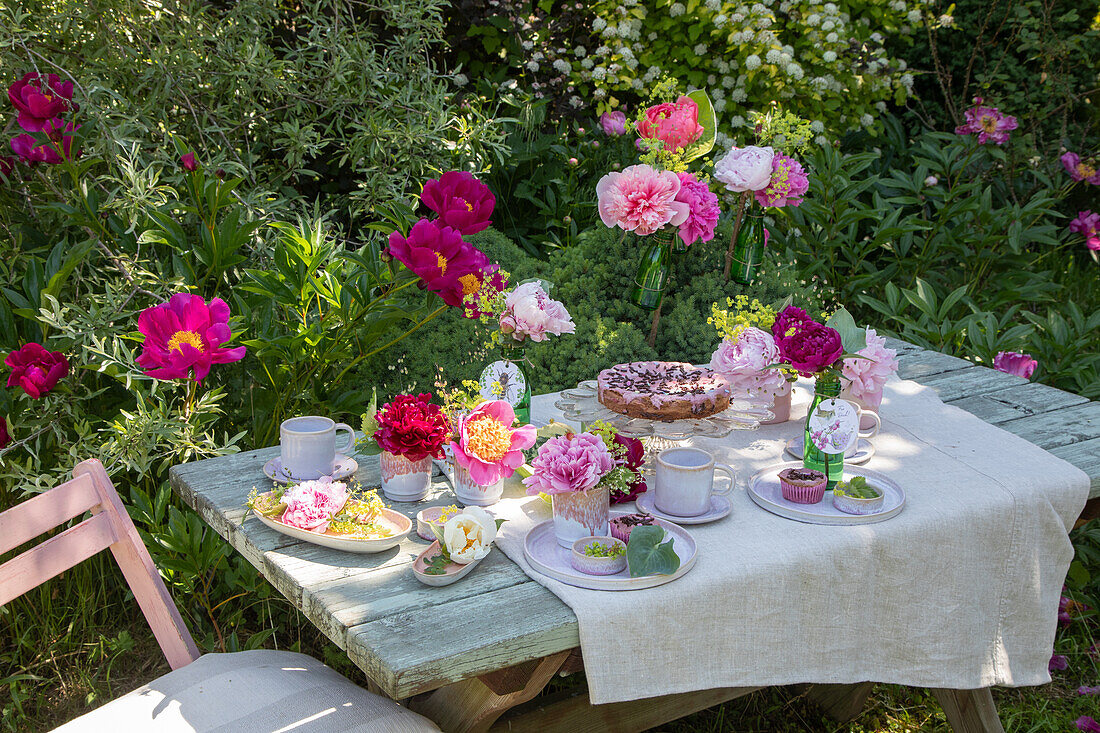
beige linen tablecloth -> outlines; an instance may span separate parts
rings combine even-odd
[[[1059,595],[1073,552],[1067,533],[1086,502],[1090,481],[1082,471],[1023,440],[939,400],[934,391],[909,381],[894,381],[885,390],[882,431],[873,441],[878,451],[866,467],[890,474],[906,491],[908,505],[900,515],[883,523],[849,527],[809,525],[774,516],[754,504],[741,485],[732,495],[732,515],[712,524],[689,527],[700,548],[696,566],[682,578],[658,588],[626,592],[593,591],[565,585],[532,571],[523,558],[522,538],[535,523],[551,518],[541,499],[521,496],[515,485],[492,513],[507,518],[497,542],[500,548],[532,577],[560,597],[576,613],[592,703],[600,704],[719,687],[870,681],[962,689],[999,685],[1032,685],[1047,682]],[[801,433],[807,398],[802,394],[790,423],[695,442],[738,470],[744,480],[761,467],[783,460],[784,441]],[[535,423],[555,415],[553,397],[535,398]]]

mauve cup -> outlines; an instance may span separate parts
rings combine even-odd
[[[729,465],[717,463],[709,452],[698,448],[680,447],[663,450],[657,455],[656,478],[654,489],[654,503],[657,509],[669,515],[684,517],[699,516],[711,509],[711,495],[728,495],[736,482],[736,473]],[[720,490],[714,490],[714,470],[725,472],[730,480],[730,485]]]
[[[349,426],[321,416],[305,416],[288,419],[280,426],[281,459],[284,472],[294,480],[311,480],[332,474],[337,452],[347,454],[351,452],[355,441],[354,430]],[[340,430],[348,431],[347,443],[337,449],[336,434]]]

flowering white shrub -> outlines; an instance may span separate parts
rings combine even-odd
[[[688,8],[685,3],[649,0],[628,4],[618,0],[598,0],[589,7],[595,17],[590,30],[602,43],[593,66],[573,65],[568,81],[597,101],[599,113],[621,104],[617,93],[635,91],[667,73],[689,87],[708,87],[720,117],[733,117],[737,112],[765,108],[774,100],[783,100],[785,107],[805,118],[815,120],[831,134],[872,125],[880,113],[880,103],[892,99],[901,104],[912,90],[913,78],[902,61],[890,57],[884,45],[886,39],[911,36],[922,24],[928,0],[854,0],[843,5],[806,0],[755,3],[706,0]]]

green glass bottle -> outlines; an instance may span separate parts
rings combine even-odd
[[[764,258],[764,249],[765,245],[763,216],[761,212],[749,210],[746,214],[734,248],[731,275],[732,279],[736,282],[747,285],[752,283]]]
[[[811,437],[811,419],[818,411],[820,403],[828,399],[837,398],[841,391],[841,381],[837,375],[829,372],[825,372],[818,375],[815,381],[814,396],[810,406],[804,431],[804,467],[825,473],[828,480],[827,489],[831,491],[843,476],[844,462],[843,452],[832,454],[823,452],[816,446]]]
[[[532,393],[525,345],[515,345],[504,343],[501,347],[502,358],[516,367],[516,375],[513,377],[518,394],[518,402],[513,405],[517,420],[522,424],[530,424],[530,409]]]
[[[632,301],[638,306],[651,311],[657,309],[661,303],[669,274],[670,251],[675,231],[675,227],[665,227],[646,238],[648,246],[644,251],[636,276],[636,281],[632,293]]]

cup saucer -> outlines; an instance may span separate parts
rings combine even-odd
[[[354,475],[358,469],[358,464],[354,459],[338,452],[335,457],[333,473],[327,477],[337,481]],[[283,484],[298,480],[290,477],[283,468],[280,457],[278,456],[268,461],[263,467],[264,474],[270,479],[277,483]]]
[[[636,500],[636,505],[640,512],[681,525],[689,525],[709,523],[723,518],[731,512],[732,504],[728,496],[712,495],[709,509],[702,514],[688,517],[674,515],[663,512],[656,508],[653,491],[648,491],[638,496]]]
[[[875,454],[875,445],[865,438],[860,438],[858,442],[856,451],[854,455],[845,457],[844,462],[849,465],[860,465],[868,462]],[[786,452],[797,460],[802,460],[804,456],[804,448],[802,438],[798,437],[789,440],[785,447]]]

